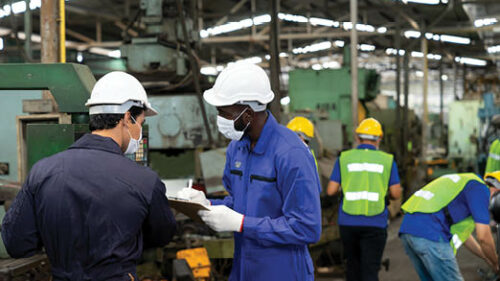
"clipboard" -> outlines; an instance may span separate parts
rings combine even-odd
[[[195,221],[203,223],[201,219],[197,214],[199,210],[204,210],[211,211],[207,207],[201,204],[196,202],[192,202],[184,199],[173,197],[168,197],[167,196],[170,207],[171,207],[180,212],[184,214]]]

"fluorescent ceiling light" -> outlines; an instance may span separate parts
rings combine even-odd
[[[307,17],[299,15],[295,15],[282,13],[278,13],[278,18],[285,21],[296,22],[302,23],[306,23],[309,21]]]
[[[270,60],[271,57],[268,53],[266,56],[265,54],[265,58],[266,60]]]
[[[485,66],[487,65],[487,61],[485,60],[478,59],[466,57],[456,57],[455,60],[463,64],[466,64],[476,66]]]
[[[363,24],[358,24],[360,23],[356,24],[356,28],[358,31],[367,32],[375,32],[375,27],[371,25]],[[346,30],[351,30],[353,25],[352,24],[351,22],[343,22],[343,28]]]
[[[265,14],[253,18],[253,24],[256,25],[260,25],[262,24],[271,22],[271,16],[269,14]]]
[[[12,11],[11,9],[11,5],[4,5],[0,10],[0,18],[2,18],[8,16],[13,12],[15,14],[24,13],[26,10],[26,2],[24,1],[20,1],[12,3]],[[41,0],[32,0],[30,3],[30,10],[33,10],[41,7]]]
[[[285,96],[287,97],[283,97],[280,101],[281,105],[285,106],[289,104],[290,102],[291,101],[289,96]]]
[[[406,4],[411,3],[419,4],[434,5],[440,4],[440,0],[402,0],[402,2]]]
[[[440,35],[440,39],[442,42],[446,42],[460,44],[470,44],[471,41],[470,38],[443,34],[444,35]]]
[[[287,53],[283,52],[282,51],[279,55],[279,57],[288,57],[289,55]]]
[[[216,65],[216,70],[219,72],[223,71],[225,68],[223,65],[218,65],[217,67]]]
[[[82,52],[78,51],[77,54],[77,55],[76,59],[78,63],[82,63],[83,61],[83,56]]]
[[[396,53],[399,53],[400,56],[403,56],[405,54],[405,50],[401,49],[400,48],[398,52],[396,49],[392,48],[387,48],[386,51],[385,51],[387,55],[396,55]]]
[[[475,27],[479,27],[491,25],[496,23],[499,21],[495,18],[486,18],[482,19],[478,19],[474,21],[474,25]]]
[[[377,48],[373,45],[365,44],[360,44],[359,46],[358,44],[358,49],[360,49],[362,51],[373,51]]]
[[[207,76],[215,76],[219,73],[218,72],[216,68],[217,67],[209,66],[205,66],[200,68],[200,73]]]
[[[318,63],[314,64],[312,66],[313,71],[314,70],[321,70],[322,69],[322,65]]]
[[[500,45],[495,45],[497,46],[492,46],[487,48],[488,53],[492,54],[495,53],[499,53],[500,51]]]
[[[237,22],[231,22],[217,26],[211,27],[200,31],[200,37],[204,38],[221,34],[235,31],[251,27],[253,25],[259,25],[270,22],[271,18],[269,14],[265,14],[253,18],[253,19],[249,18],[241,20]]]
[[[309,19],[309,21],[312,25],[317,26],[338,27],[340,26],[340,23],[337,21],[335,21],[327,19],[313,17]]]
[[[262,62],[262,58],[257,56],[253,56],[255,57],[251,57],[243,59],[236,61],[238,63],[247,63],[258,64]]]
[[[450,35],[442,34],[442,35],[430,33],[425,33],[425,37],[429,40],[440,41],[449,43],[462,44],[470,44],[471,41],[470,38],[452,35]],[[408,30],[404,32],[404,36],[407,38],[420,38],[421,34],[419,31],[413,30]]]
[[[443,81],[447,81],[448,80],[448,76],[444,74],[441,76],[441,78]]]
[[[386,33],[387,31],[387,27],[379,27],[378,29],[377,27],[377,32],[380,33]]]
[[[332,47],[332,43],[329,41],[322,41],[324,42],[317,43],[303,47],[295,48],[291,51],[295,54],[302,54],[319,51],[322,50],[330,49]]]
[[[0,50],[3,50],[4,48],[4,42],[3,38],[0,38]]]
[[[340,48],[344,47],[345,43],[345,42],[340,40],[336,40],[334,43],[335,46]]]
[[[322,64],[323,69],[324,68],[337,69],[341,68],[341,64],[339,62],[335,61],[328,61],[330,62],[326,62]]]
[[[404,36],[407,38],[419,38],[421,34],[419,31],[412,30],[408,30],[404,32]]]

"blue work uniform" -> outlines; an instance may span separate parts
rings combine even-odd
[[[488,208],[490,196],[488,188],[484,188],[484,184],[474,180],[470,180],[466,185],[462,191],[448,204],[448,210],[453,222],[458,222],[470,216],[471,216],[476,223],[489,224],[490,218]],[[405,213],[400,230],[400,234],[409,234],[437,242],[448,242],[452,237],[449,223],[445,215],[444,209],[434,213]]]
[[[338,213],[338,224],[348,226],[376,227],[381,228],[386,228],[388,219],[388,210],[386,205],[384,211],[380,214],[373,216],[352,215],[348,214],[343,211],[343,200],[339,206]],[[398,169],[395,161],[393,161],[388,187],[401,183],[399,178]],[[334,165],[334,168],[331,175],[330,180],[341,184],[341,176],[339,159],[337,159]],[[366,144],[360,144],[356,149],[361,149],[376,150],[376,147],[374,145]]]
[[[111,280],[115,281],[137,279],[135,275],[136,264],[142,253],[144,247],[158,247],[166,245],[171,239],[176,229],[176,223],[165,195],[165,187],[155,172],[124,157],[119,145],[110,138],[90,134],[83,136],[67,150],[37,162],[33,167],[25,183],[4,218],[1,234],[9,255],[15,258],[29,257],[44,247],[49,258],[54,280]]]
[[[231,141],[226,153],[226,163],[223,178],[223,184],[230,195],[221,200],[211,200],[213,205],[223,204],[244,215],[243,231],[234,234],[235,244],[233,266],[229,281],[307,281],[314,280],[314,267],[308,251],[308,244],[318,242],[321,232],[320,185],[314,159],[309,150],[295,134],[278,123],[269,111],[268,117],[255,147],[251,150],[251,140],[245,135],[241,141]]]

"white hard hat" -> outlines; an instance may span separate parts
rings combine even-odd
[[[141,83],[133,76],[124,72],[119,71],[115,71],[107,74],[97,81],[92,91],[90,99],[85,104],[89,109],[89,114],[124,114],[133,106],[142,107],[146,107],[145,114],[147,116],[158,115],[157,111],[151,107],[151,105],[148,101],[147,95],[145,90]]]
[[[257,65],[246,63],[237,63],[223,70],[217,78],[213,87],[204,92],[204,98],[206,102],[214,106],[227,106],[237,104],[249,104],[254,110],[259,111],[265,110],[265,105],[271,102],[274,98],[274,94],[271,89],[269,78],[263,69]],[[255,106],[256,102],[262,106]]]

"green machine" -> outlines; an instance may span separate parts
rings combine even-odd
[[[289,82],[290,112],[306,112],[313,113],[315,119],[332,120],[340,120],[342,125],[345,129],[347,139],[351,141],[351,129],[352,124],[351,105],[351,84],[350,68],[345,67],[338,69],[326,69],[322,70],[302,69],[293,70],[289,74]],[[359,112],[361,117],[364,117],[365,107],[361,105],[365,102],[372,100],[378,95],[380,84],[380,77],[375,70],[364,69],[360,68],[358,71],[358,87],[359,91],[358,95],[361,103]]]
[[[38,160],[64,150],[68,148],[75,140],[88,131],[88,110],[84,105],[87,100],[96,81],[89,68],[85,65],[73,64],[54,64],[0,64],[0,90],[16,91],[21,90],[46,90],[51,92],[57,106],[57,113],[53,112],[54,103],[50,100],[23,100],[23,110],[31,115],[16,116],[18,144],[18,181],[23,182],[30,169]]]

